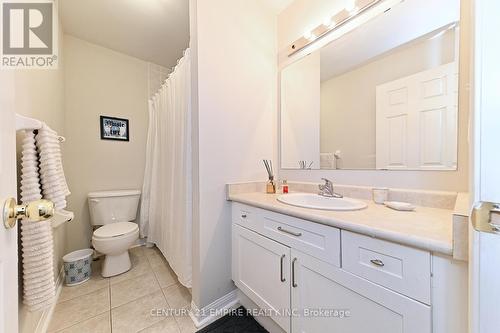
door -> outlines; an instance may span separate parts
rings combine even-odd
[[[500,11],[500,2],[491,0],[475,0],[473,4],[474,46],[473,69],[474,73],[473,94],[473,138],[472,151],[470,155],[473,159],[473,186],[474,208],[471,218],[471,225],[469,234],[470,252],[469,259],[470,333],[495,333],[499,331],[500,323],[500,310],[498,304],[500,297],[500,267],[499,263],[500,241],[500,154],[499,146],[500,140],[500,96],[499,92],[500,80],[500,46],[492,41],[497,40],[500,29],[500,21],[497,16]]]
[[[16,198],[16,175],[15,132],[14,89],[14,73],[3,69],[0,74],[0,210],[7,198],[12,197]],[[6,229],[2,221],[0,221],[0,332],[10,333],[18,331],[18,278],[17,274],[18,270],[17,261],[17,226],[10,229]]]
[[[500,203],[500,153],[499,149],[500,135],[500,95],[499,91],[500,79],[500,45],[488,42],[493,38],[497,38],[500,30],[500,24],[497,15],[500,9],[500,3],[496,1],[477,1],[478,12],[477,23],[477,36],[476,50],[477,56],[476,70],[475,111],[476,126],[477,132],[475,136],[476,141],[475,150],[479,157],[479,163],[475,163],[479,172],[477,182],[477,192],[480,201]]]
[[[457,61],[377,86],[376,91],[376,119],[377,139],[376,146],[377,152],[376,157],[377,169],[446,170],[455,170],[457,166],[458,90],[458,66]]]
[[[319,332],[340,333],[356,333],[361,332],[384,333],[431,333],[431,312],[430,307],[372,283],[308,255],[292,249],[291,253],[292,263],[292,309],[298,312],[292,318],[292,333],[315,333]]]
[[[287,332],[290,332],[290,318],[288,314],[290,307],[290,248],[242,227],[233,224],[233,238],[232,242],[233,246],[232,271],[233,280],[238,288],[244,293],[263,310],[269,311],[269,315]]]

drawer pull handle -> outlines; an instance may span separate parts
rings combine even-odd
[[[286,280],[286,278],[284,276],[284,260],[286,256],[284,253],[281,257],[280,264],[280,278],[281,282],[285,282]]]
[[[295,273],[295,264],[298,259],[296,258],[294,258],[292,262],[292,287],[297,288],[295,287],[299,287],[298,286],[296,282]]]
[[[246,214],[242,214],[241,217],[245,219],[247,218],[247,215]]]
[[[382,267],[386,265],[383,263],[384,262],[378,259],[373,259],[371,260],[370,260],[372,264],[376,265],[377,266]]]
[[[278,227],[277,230],[282,232],[285,233],[292,235],[296,237],[298,237],[302,236],[302,233],[298,232],[300,233],[298,233],[288,230],[281,228],[283,227]]]

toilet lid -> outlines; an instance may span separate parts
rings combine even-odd
[[[118,223],[113,223],[105,225],[97,229],[94,233],[94,237],[101,238],[109,238],[116,237],[128,234],[134,232],[138,229],[138,224],[131,222],[116,222]]]

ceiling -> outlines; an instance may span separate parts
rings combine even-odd
[[[282,11],[291,4],[294,0],[265,0],[263,1],[267,2],[270,7],[274,9],[276,13],[280,13]]]
[[[182,55],[182,51],[189,46],[189,0],[60,0],[59,10],[64,32],[87,41],[131,56],[169,68],[175,66],[176,62]]]

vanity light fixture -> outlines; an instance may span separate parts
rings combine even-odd
[[[316,35],[311,32],[312,31],[306,31],[308,32],[304,33],[303,37],[308,40],[310,41],[314,41],[316,39]]]
[[[335,20],[332,19],[332,17],[330,17],[326,18],[323,22],[323,26],[327,28],[327,29],[331,29],[335,27],[336,23]]]
[[[388,0],[348,0],[345,8],[335,15],[327,19],[321,24],[314,29],[308,31],[299,39],[289,46],[288,53],[288,57],[290,57],[301,50],[320,39],[331,32],[336,30],[351,20],[377,4]],[[398,3],[405,0],[397,0]],[[393,3],[396,1],[388,1]]]
[[[348,12],[352,13],[357,11],[357,9],[360,9],[357,6],[356,0],[348,0],[347,4],[345,8]]]
[[[359,7],[355,6],[350,10],[349,9],[349,14],[352,15],[354,15],[358,13],[359,9]]]

